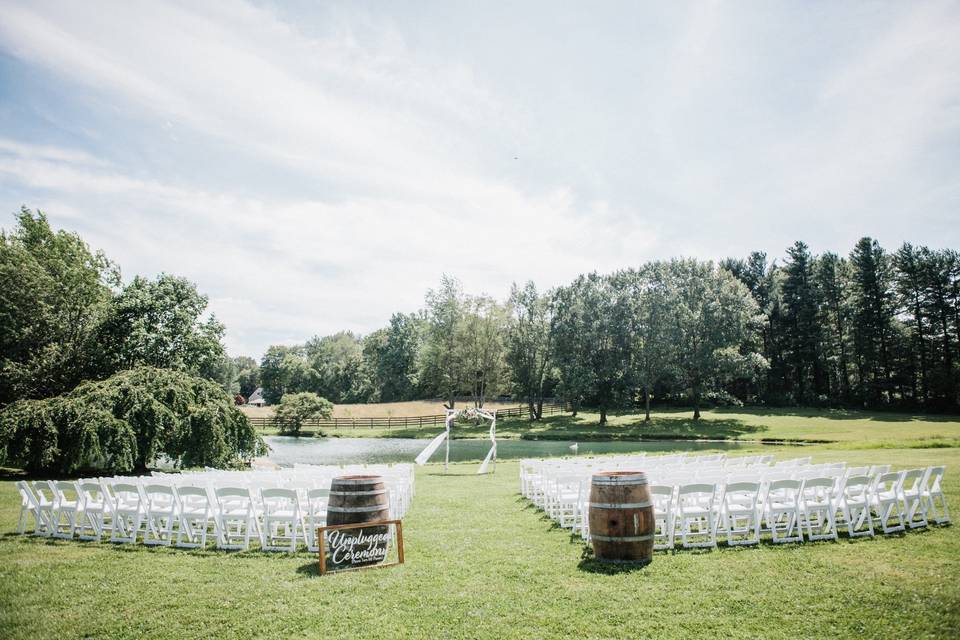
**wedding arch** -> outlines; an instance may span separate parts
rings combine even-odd
[[[477,419],[484,419],[490,422],[489,436],[491,443],[491,447],[479,469],[477,474],[485,474],[492,463],[491,474],[495,471],[497,445],[496,438],[496,410],[490,411],[480,408],[457,409],[446,409],[445,430],[433,439],[423,451],[414,459],[419,466],[425,464],[441,445],[446,444],[444,469],[448,469],[449,461],[450,433],[452,425],[458,418]]]

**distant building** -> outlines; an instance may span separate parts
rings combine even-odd
[[[263,391],[262,387],[258,387],[250,396],[247,401],[247,405],[249,405],[261,407],[265,405],[266,403],[263,397]]]

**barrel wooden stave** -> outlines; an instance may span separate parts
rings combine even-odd
[[[652,501],[646,474],[636,471],[599,472],[593,476],[591,486],[589,516],[590,535],[596,558],[602,562],[623,563],[643,565],[652,561],[655,525]]]
[[[326,518],[328,526],[355,524],[388,520],[390,516],[386,484],[382,476],[364,475],[352,475],[332,478]],[[363,527],[362,531],[367,535],[383,534],[389,530],[387,526]],[[350,565],[356,567],[378,564],[376,560],[367,562],[355,562]],[[376,545],[385,548],[386,542]]]
[[[382,477],[378,476],[343,476],[332,478],[327,510],[327,525],[352,524],[389,519],[389,503],[386,485]]]

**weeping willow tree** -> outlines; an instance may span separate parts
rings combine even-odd
[[[216,383],[178,371],[148,367],[140,367],[122,372],[102,381],[84,383],[67,394],[42,400],[22,400],[6,407],[0,414],[0,456],[7,461],[33,471],[71,472],[88,468],[118,471],[143,470],[161,455],[182,466],[227,467],[266,452],[266,446],[230,398]]]

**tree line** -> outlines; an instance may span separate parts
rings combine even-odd
[[[271,346],[258,365],[249,357],[237,363],[246,393],[261,384],[268,402],[277,402],[285,393],[310,391],[337,402],[387,402],[440,396],[452,407],[457,396],[472,395],[476,404],[503,393],[525,401],[536,419],[545,396],[559,395],[576,409],[583,404],[598,408],[603,423],[610,408],[644,408],[663,403],[693,406],[696,418],[703,403],[952,411],[958,409],[958,364],[960,360],[960,260],[956,251],[904,245],[891,254],[870,238],[862,238],[847,257],[828,252],[815,256],[803,241],[790,246],[781,262],[759,252],[714,263],[688,259],[657,261],[609,274],[585,274],[567,285],[540,293],[532,282],[513,286],[507,301],[465,294],[457,280],[444,275],[438,288],[428,291],[421,311],[393,314],[387,326],[362,337],[347,331],[314,338],[299,346]]]
[[[574,407],[595,406],[604,420],[609,410],[668,404],[694,406],[716,403],[890,408],[950,411],[958,408],[960,353],[960,260],[956,251],[905,245],[890,253],[869,237],[859,241],[847,257],[829,253],[814,255],[802,241],[790,246],[781,261],[760,252],[715,263],[690,259],[656,261],[608,274],[589,273],[550,291],[539,291],[532,282],[513,286],[507,300],[465,293],[457,280],[445,275],[425,296],[421,310],[393,315],[386,326],[362,337],[349,331],[314,337],[297,346],[271,346],[261,359],[228,356],[222,344],[223,324],[206,313],[207,300],[190,281],[168,274],[122,282],[118,266],[73,233],[52,230],[43,214],[22,209],[13,230],[0,235],[0,273],[4,282],[0,312],[0,407],[20,399],[40,399],[67,393],[85,380],[101,380],[139,366],[170,370],[215,381],[226,393],[248,396],[261,385],[269,403],[278,403],[286,393],[313,392],[336,403],[401,401],[439,396],[451,406],[465,394],[477,404],[504,394],[527,403],[536,418],[546,397],[559,396]]]

